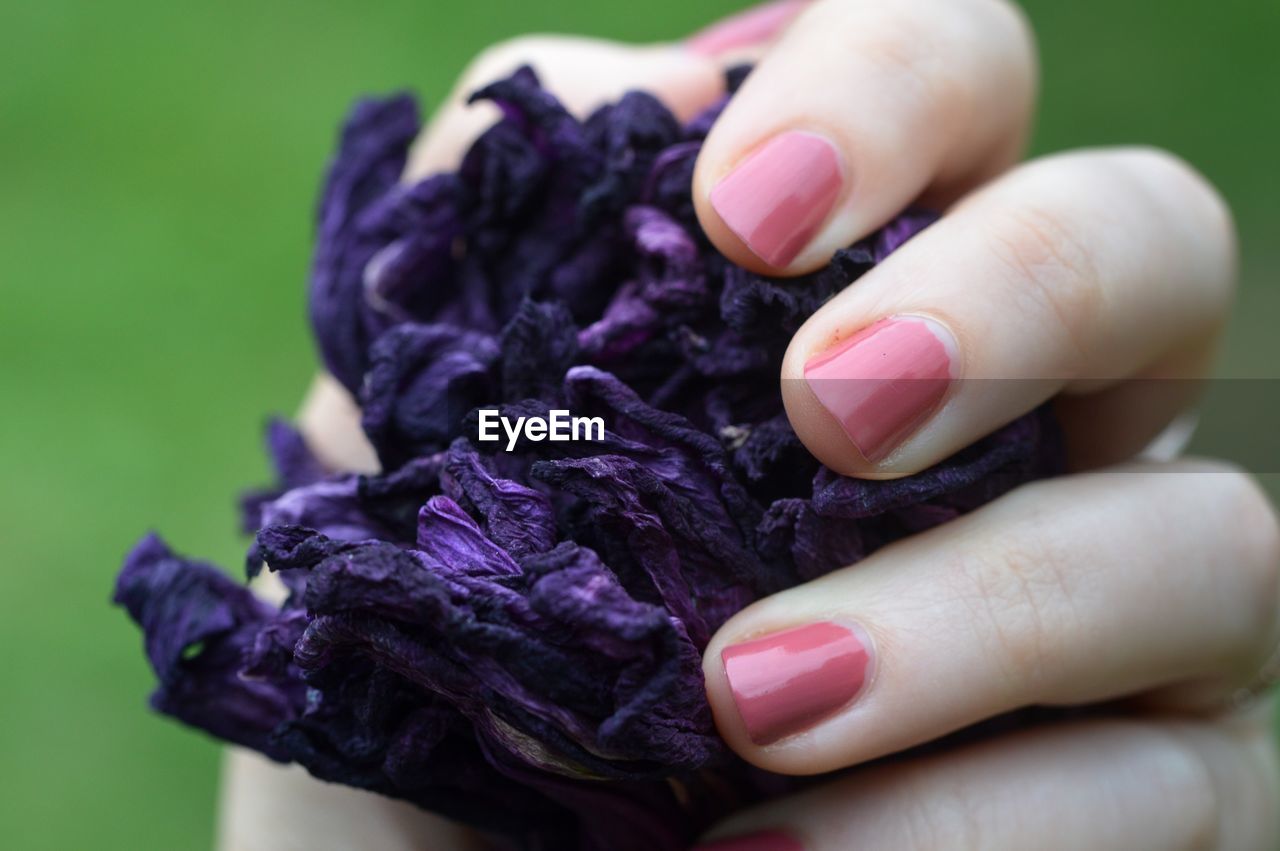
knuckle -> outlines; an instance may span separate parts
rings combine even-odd
[[[987,8],[995,16],[995,20],[1008,27],[1016,28],[1024,39],[1029,42],[1034,41],[1034,31],[1029,17],[1022,5],[1014,0],[976,0]]]
[[[991,227],[990,245],[998,264],[1008,270],[1011,301],[1030,320],[1042,325],[1048,320],[1051,329],[1083,362],[1091,351],[1091,339],[1106,306],[1102,282],[1089,245],[1070,218],[1043,203],[1026,203],[1004,210]]]
[[[1258,832],[1262,847],[1280,847],[1280,815],[1276,811],[1273,803],[1280,795],[1280,751],[1275,733],[1270,729],[1270,725],[1265,723],[1256,730],[1252,740],[1244,743],[1247,753],[1248,766],[1251,771],[1250,787],[1259,791],[1256,798],[1258,805],[1255,813],[1259,822]]]
[[[1274,848],[1280,835],[1280,824],[1273,805],[1280,790],[1280,758],[1269,714],[1246,718],[1238,716],[1203,725],[1180,724],[1150,728],[1158,744],[1157,761],[1148,768],[1151,779],[1164,799],[1178,802],[1177,816],[1183,841],[1177,847],[1189,849]]]
[[[1280,815],[1273,804],[1280,795],[1280,751],[1275,733],[1270,722],[1274,715],[1274,704],[1269,712],[1257,715],[1253,722],[1244,724],[1229,733],[1240,759],[1240,784],[1246,792],[1234,797],[1244,805],[1238,808],[1244,811],[1227,814],[1223,824],[1247,824],[1257,847],[1280,848]]]
[[[1250,647],[1257,644],[1257,636],[1264,635],[1263,650],[1268,653],[1275,647],[1280,615],[1280,521],[1268,496],[1254,477],[1237,468],[1225,467],[1217,479],[1222,492],[1215,502],[1223,513],[1223,528],[1231,529],[1232,559],[1245,576],[1242,591],[1251,608],[1250,616],[1244,626],[1253,639],[1249,643]]]
[[[981,830],[978,814],[983,809],[963,782],[948,782],[941,778],[923,778],[915,784],[914,794],[904,795],[904,809],[901,819],[902,828],[901,847],[910,849],[977,848],[983,847]]]
[[[816,29],[836,33],[846,54],[857,59],[859,76],[867,73],[878,82],[870,94],[891,105],[896,114],[907,116],[911,128],[919,131],[915,146],[923,147],[925,138],[939,147],[943,141],[933,132],[940,123],[968,129],[992,124],[992,105],[998,101],[1001,107],[1017,101],[1021,108],[1008,110],[1012,119],[1029,109],[1034,98],[1037,64],[1034,34],[1025,14],[1010,0],[916,0],[911,4],[877,3],[816,4],[805,20]]]
[[[1132,146],[1115,150],[1114,155],[1130,176],[1136,178],[1149,198],[1154,209],[1178,209],[1184,211],[1190,227],[1198,232],[1193,235],[1211,249],[1214,268],[1234,272],[1238,240],[1233,216],[1226,200],[1209,179],[1182,157],[1167,150],[1152,146]],[[1234,274],[1225,276],[1229,281]]]
[[[1053,537],[1051,518],[1036,517],[1024,526],[1009,531],[997,546],[954,552],[951,575],[959,586],[951,590],[970,608],[976,640],[988,648],[988,656],[999,669],[1004,687],[1020,699],[1049,699],[1049,691],[1060,678],[1062,637],[1077,629],[1080,622],[1073,599],[1076,581],[1066,548]]]
[[[1168,184],[1174,186],[1185,195],[1198,196],[1202,201],[1217,205],[1224,218],[1229,219],[1228,208],[1219,192],[1204,175],[1184,158],[1168,150],[1153,146],[1139,146],[1120,148],[1117,155],[1127,161],[1133,170],[1144,175],[1154,184]]]
[[[1206,754],[1189,737],[1167,729],[1151,728],[1158,742],[1154,763],[1148,766],[1149,781],[1154,784],[1165,800],[1178,801],[1180,832],[1184,839],[1180,846],[1190,851],[1199,851],[1217,848],[1223,812],[1223,804],[1213,770],[1209,766]]]
[[[1116,149],[1113,154],[1133,171],[1153,177],[1156,183],[1170,178],[1200,187],[1208,187],[1208,182],[1199,172],[1184,159],[1173,152],[1151,145],[1132,145]]]
[[[982,24],[985,31],[1008,34],[1008,43],[1016,46],[1020,49],[1030,69],[1034,72],[1036,63],[1036,41],[1035,32],[1029,16],[1021,4],[1013,0],[972,0],[984,12]]]
[[[849,33],[853,51],[887,81],[881,87],[881,91],[892,92],[895,101],[913,104],[921,114],[933,115],[940,111],[952,116],[963,116],[972,106],[973,94],[963,80],[964,76],[945,64],[946,57],[956,52],[946,48],[947,34],[941,22],[954,12],[940,8],[937,15],[912,13],[891,4],[878,9],[874,23],[864,21],[865,11],[859,13],[860,26],[843,28]]]

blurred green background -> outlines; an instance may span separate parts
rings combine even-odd
[[[144,701],[152,685],[136,630],[107,601],[119,557],[144,530],[157,527],[181,550],[238,565],[244,544],[235,533],[231,495],[267,476],[258,438],[266,413],[292,411],[315,366],[305,323],[303,288],[315,191],[340,118],[355,95],[411,86],[429,106],[442,97],[466,60],[487,43],[527,31],[566,31],[635,40],[676,38],[740,5],[732,1],[607,3],[574,0],[362,3],[348,2],[97,3],[80,0],[8,3],[0,13],[0,358],[0,516],[6,564],[0,576],[0,848],[200,849],[211,842],[217,745],[149,713]],[[1149,0],[1038,0],[1027,4],[1041,41],[1045,83],[1036,152],[1093,144],[1147,142],[1173,149],[1198,165],[1225,191],[1239,218],[1245,257],[1241,303],[1221,368],[1224,375],[1277,378],[1280,246],[1280,101],[1277,97],[1280,3],[1241,0],[1196,4]],[[1252,450],[1275,451],[1272,434]]]

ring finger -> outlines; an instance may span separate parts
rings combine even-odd
[[[703,659],[708,691],[719,729],[733,748],[750,762],[776,772],[806,774],[831,770],[902,750],[1023,705],[1073,705],[1156,691],[1166,704],[1190,711],[1215,708],[1255,675],[1278,640],[1277,600],[1280,566],[1280,532],[1267,499],[1252,480],[1225,467],[1188,462],[1166,465],[1142,465],[1029,485],[963,518],[889,547],[856,565],[761,601],[733,617],[712,640]]]

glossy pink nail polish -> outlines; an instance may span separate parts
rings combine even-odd
[[[808,0],[775,0],[758,5],[712,23],[686,40],[685,47],[692,52],[708,56],[714,56],[729,50],[746,47],[765,42],[777,35],[807,4]]]
[[[727,647],[721,652],[722,663],[734,701],[749,737],[758,745],[766,745],[786,736],[803,730],[837,712],[856,696],[864,684],[870,659],[869,649],[851,629],[834,623],[818,622]]]
[[[747,835],[731,837],[697,845],[690,851],[804,851],[803,844],[784,832],[770,830]]]
[[[727,226],[764,262],[778,269],[787,266],[811,241],[826,220],[841,192],[843,173],[839,155],[831,142],[819,135],[790,130],[773,138],[747,157],[712,189],[709,198],[711,205]]]
[[[860,453],[869,461],[878,461],[929,417],[946,394],[952,378],[955,344],[949,333],[938,323],[918,317],[904,316],[882,319],[805,363],[804,377],[818,401],[837,420]]]

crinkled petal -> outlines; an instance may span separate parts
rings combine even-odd
[[[114,601],[125,608],[143,632],[147,655],[160,683],[150,699],[155,709],[226,740],[255,749],[281,761],[289,756],[272,742],[271,735],[277,726],[297,714],[302,689],[298,682],[253,680],[240,676],[243,659],[255,643],[258,632],[272,623],[274,610],[212,566],[176,556],[158,536],[148,535],[131,550],[117,579]]]

